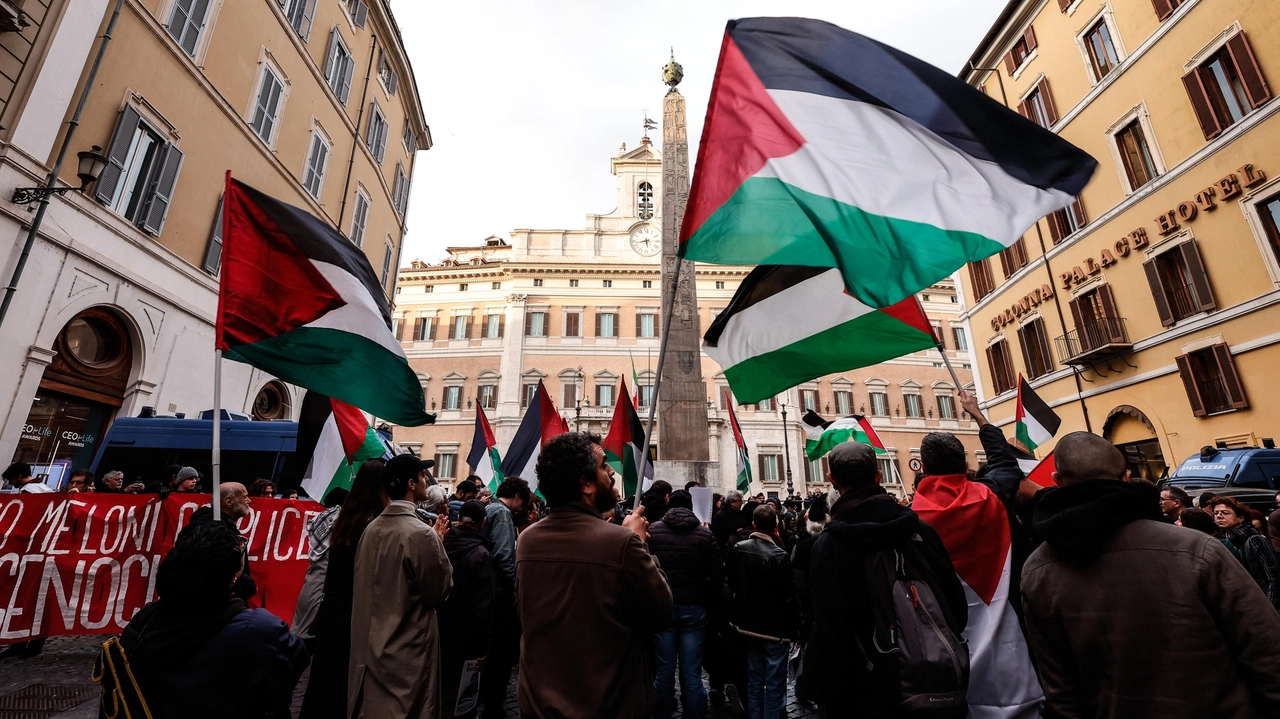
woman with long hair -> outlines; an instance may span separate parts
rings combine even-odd
[[[307,688],[299,719],[346,719],[354,566],[359,542],[369,523],[380,514],[389,503],[381,480],[385,463],[381,460],[367,460],[360,468],[330,533],[329,560],[321,606],[313,625],[316,642]]]

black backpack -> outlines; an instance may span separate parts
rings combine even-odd
[[[874,550],[865,559],[873,626],[870,647],[857,638],[874,684],[888,703],[904,716],[928,716],[939,713],[962,715],[966,706],[970,669],[969,649],[965,640],[951,629],[948,621],[955,615],[920,549],[921,537],[917,534],[900,547]]]

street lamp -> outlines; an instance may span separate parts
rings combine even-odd
[[[794,490],[790,460],[788,434],[786,393],[780,401],[781,414],[783,426],[784,450],[784,457],[788,496],[794,496]]]
[[[580,432],[581,412],[583,406],[589,406],[589,402],[587,402],[583,399],[584,381],[583,367],[579,366],[576,371],[575,378],[575,430]]]
[[[80,192],[84,192],[90,184],[97,180],[107,163],[107,159],[101,152],[101,147],[94,145],[91,150],[78,153],[79,162],[77,174],[81,182],[80,187],[75,189]],[[41,201],[54,194],[62,195],[74,188],[68,187],[55,187],[44,186],[38,187],[15,188],[11,201],[19,205],[28,205]]]

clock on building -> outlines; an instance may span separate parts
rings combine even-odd
[[[630,231],[630,243],[634,251],[643,256],[655,256],[661,249],[661,233],[659,229],[650,224],[643,224]]]

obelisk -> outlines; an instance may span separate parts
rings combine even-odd
[[[669,318],[669,332],[658,400],[659,462],[655,466],[658,479],[667,479],[675,487],[693,479],[704,485],[715,479],[710,474],[707,405],[707,393],[701,370],[701,337],[693,262],[677,258],[679,234],[689,192],[689,168],[685,100],[675,87],[683,78],[682,66],[676,63],[672,52],[671,60],[663,69],[663,80],[669,87],[663,103],[662,188],[662,267],[663,315]],[[672,294],[672,279],[681,263],[677,287]],[[675,305],[667,313],[671,301]]]

